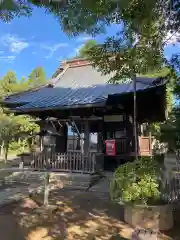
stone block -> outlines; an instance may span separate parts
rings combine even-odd
[[[173,226],[173,209],[171,205],[167,204],[165,205],[150,206],[136,205],[132,206],[128,205],[125,206],[124,217],[125,221],[132,226],[136,228],[142,228],[156,230],[168,230],[172,228]]]

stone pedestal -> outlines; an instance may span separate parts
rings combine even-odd
[[[127,205],[125,206],[124,217],[125,221],[129,224],[134,227],[156,230],[168,230],[172,228],[173,226],[173,210],[171,204],[166,204],[168,205],[147,206],[139,205],[131,206]]]

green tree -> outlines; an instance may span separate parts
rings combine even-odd
[[[10,20],[15,16],[28,15],[31,13],[32,7],[31,3],[39,7],[45,8],[48,12],[52,13],[59,18],[61,24],[64,31],[71,36],[76,36],[82,33],[94,34],[94,35],[104,31],[110,24],[115,23],[118,25],[116,34],[112,37],[106,39],[104,43],[94,48],[90,55],[92,60],[99,70],[106,74],[112,71],[116,71],[116,76],[112,81],[117,81],[126,77],[132,77],[132,73],[146,73],[154,68],[159,68],[163,61],[163,48],[167,41],[164,41],[168,34],[175,33],[173,32],[179,33],[180,17],[180,5],[179,1],[169,0],[119,0],[115,1],[109,0],[104,1],[100,0],[80,1],[38,1],[34,0],[22,1],[18,0],[14,2],[13,0],[6,0],[1,5],[1,9],[2,13],[1,18],[4,20]],[[168,65],[172,67],[173,65],[171,61]],[[108,57],[110,53],[112,57]]]
[[[0,138],[4,148],[5,152],[5,164],[7,161],[8,153],[9,149],[9,145],[11,141],[15,139],[19,131],[20,124],[19,123],[17,117],[10,115],[2,114],[0,117]]]
[[[121,24],[133,31],[140,34],[144,33],[145,34],[149,33],[149,28],[158,22],[161,25],[153,27],[158,27],[162,32],[166,29],[170,30],[175,29],[177,30],[179,21],[179,2],[172,0],[119,0],[115,1],[109,0],[103,1],[99,0],[81,1],[76,0],[74,1],[40,1],[32,0],[33,4],[40,7],[44,7],[48,9],[59,17],[64,28],[67,33],[76,35],[79,33],[98,33],[103,31],[106,26],[112,23]]]
[[[6,75],[1,79],[0,83],[1,87],[3,90],[5,94],[11,93],[13,92],[16,85],[17,84],[16,73],[10,70],[6,73]]]
[[[29,88],[28,81],[25,79],[20,80],[22,81],[18,81],[16,77],[16,73],[13,71],[9,70],[5,75],[0,81],[0,87],[1,97],[14,93],[23,91],[28,89]]]
[[[20,92],[25,91],[29,89],[29,86],[28,79],[24,77],[22,77],[20,81],[18,81],[14,88],[14,92]]]
[[[27,82],[27,80],[25,76],[24,75],[21,79],[21,81],[20,81],[22,84]]]
[[[112,81],[119,81],[125,78],[132,78],[132,72],[138,74],[142,74],[150,72],[155,68],[159,68],[162,64],[164,62],[172,67],[172,64],[167,62],[163,57],[163,50],[164,46],[170,38],[168,35],[174,32],[180,32],[179,28],[180,22],[180,5],[178,1],[166,0],[131,0],[103,1],[99,0],[81,1],[76,0],[69,2],[64,1],[58,2],[40,2],[34,1],[33,3],[38,6],[47,8],[59,18],[65,32],[71,36],[76,36],[82,33],[94,34],[94,35],[104,31],[110,24],[115,23],[118,25],[116,34],[113,36],[106,39],[104,43],[93,48],[89,55],[92,62],[105,74],[115,71],[116,75]],[[167,36],[168,40],[164,40]]]
[[[39,127],[34,121],[34,119],[28,116],[24,115],[20,116],[19,117],[18,122],[20,126],[19,131],[19,138],[23,139],[24,141],[24,138],[27,142],[29,149],[30,151],[31,149],[31,147],[34,141],[34,137],[35,133],[39,132]]]
[[[0,112],[0,140],[1,152],[0,150],[1,156],[4,152],[5,160],[6,162],[10,145],[11,146],[12,143],[17,143],[16,146],[16,152],[17,152],[21,151],[20,146],[23,143],[29,146],[30,149],[32,142],[33,144],[33,138],[28,136],[32,136],[37,130],[38,132],[38,126],[30,117],[24,116],[13,116],[15,115],[10,113],[2,106],[1,105]],[[26,90],[30,87],[28,82],[24,77],[21,81],[17,81],[15,72],[11,71],[8,71],[4,77],[0,80],[0,94],[1,100],[6,96],[10,94],[15,93]],[[20,145],[18,145],[19,142]]]
[[[45,72],[42,67],[36,67],[30,74],[28,78],[28,85],[31,87],[36,87],[44,84],[48,81],[46,81],[46,76]]]
[[[167,142],[170,149],[175,149],[176,145],[176,138],[177,140],[176,133],[177,129],[179,120],[178,119],[180,116],[177,115],[175,110],[174,101],[176,85],[176,78],[174,78],[170,75],[169,77],[170,72],[170,68],[165,67],[159,70],[160,71],[150,73],[144,76],[149,77],[166,77],[168,76],[170,81],[167,85],[166,92],[166,96],[167,108],[166,110],[168,114],[168,119],[165,121],[161,123],[156,123],[146,124],[146,127],[145,134],[149,135],[149,132],[157,139],[163,142]]]
[[[0,118],[0,134],[1,152],[1,156],[4,152],[5,162],[7,162],[8,153],[9,151],[9,147],[12,142],[16,142],[20,144],[24,142],[24,146],[25,145],[29,146],[29,150],[31,150],[31,145],[33,144],[34,138],[34,134],[39,131],[39,127],[30,117],[22,115],[16,116],[12,114],[6,114],[2,112]],[[23,150],[24,149],[20,149],[20,145],[19,148],[17,143],[17,149],[15,149],[17,154]]]
[[[88,53],[92,47],[93,47],[97,44],[96,40],[91,40],[93,39],[89,40],[80,48],[80,49],[77,57],[84,58],[88,57]]]
[[[18,1],[10,0],[1,0],[0,5],[0,9],[1,13],[0,18],[1,20],[7,22],[11,21],[14,17],[26,16],[30,16],[32,12],[32,8],[31,1],[27,0],[29,1],[16,0]]]

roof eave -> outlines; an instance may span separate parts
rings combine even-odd
[[[52,83],[49,83],[42,85],[38,87],[32,88],[28,90],[22,91],[24,92],[19,92],[12,94],[11,94],[4,98],[5,99],[11,98],[12,97],[16,97],[16,96],[24,94],[30,92],[34,92],[46,87],[52,88],[53,86],[53,84]],[[9,102],[9,104],[13,104],[13,102]],[[5,101],[1,101],[1,103],[3,102],[7,102]]]
[[[12,109],[11,112],[18,113],[23,113],[21,114],[26,113],[28,114],[30,112],[42,112],[46,111],[61,110],[67,110],[81,108],[86,108],[99,107],[103,107],[105,106],[105,102],[104,101],[100,103],[90,104],[80,104],[68,106],[62,106],[64,107],[60,106],[53,107],[41,108],[30,108],[22,110],[16,109]]]

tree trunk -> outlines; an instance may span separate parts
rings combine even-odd
[[[46,206],[50,203],[48,202],[49,198],[49,172],[47,172],[49,171],[45,172],[45,176],[44,187],[44,205]]]
[[[3,140],[0,148],[0,156],[3,156],[4,152],[4,142]]]
[[[80,137],[78,135],[77,140],[77,145],[76,150],[80,150]]]
[[[8,154],[9,146],[9,142],[8,140],[5,144],[5,158],[4,161],[6,165],[7,162]]]
[[[26,141],[22,140],[22,145],[21,143],[22,149],[21,147],[22,152],[24,152],[25,146],[25,142]]]
[[[32,145],[32,139],[30,138],[27,140],[28,146],[29,151],[31,151]]]

